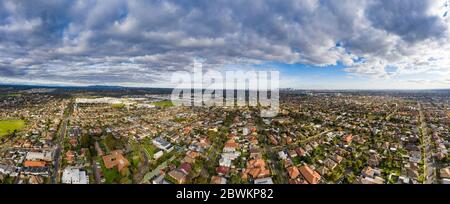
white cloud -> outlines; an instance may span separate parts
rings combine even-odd
[[[323,66],[341,63],[347,66],[346,71],[356,75],[395,80],[408,80],[419,75],[425,80],[434,80],[425,77],[438,77],[441,82],[447,80],[450,73],[450,36],[448,29],[450,22],[444,15],[449,9],[444,0],[398,1],[385,0],[379,1],[370,0],[354,1],[349,0],[333,1],[306,0],[266,1],[229,1],[225,0],[211,1],[204,0],[191,2],[181,1],[131,1],[119,0],[103,1],[91,0],[87,1],[75,0],[41,1],[5,0],[0,2],[0,77],[11,80],[66,81],[73,83],[120,83],[125,84],[136,83],[147,84],[161,81],[172,71],[187,69],[194,58],[204,57],[207,69],[219,69],[231,64],[246,65],[271,61],[286,63],[300,63]],[[395,67],[395,71],[387,71],[387,67]]]

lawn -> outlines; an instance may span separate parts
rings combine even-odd
[[[141,151],[141,147],[140,146],[137,142],[133,140],[134,141],[130,141],[130,143],[132,151],[131,155],[129,157],[129,162],[130,160],[133,167],[134,168],[138,168],[138,166],[141,160],[140,155]]]
[[[152,140],[152,139],[148,137],[144,139],[140,142],[140,147],[144,149],[145,149],[145,150],[148,154],[149,157],[153,157],[154,154],[159,151],[159,149],[153,145]]]
[[[6,96],[15,97],[19,97],[23,95],[19,93],[11,93],[6,95]]]
[[[143,144],[144,149],[146,150],[149,155],[149,157],[153,157],[154,154],[159,151],[158,148],[157,148],[151,144]]]
[[[116,168],[108,169],[105,166],[103,162],[99,156],[99,158],[97,161],[99,161],[101,164],[101,168],[106,181],[104,182],[107,184],[109,184],[118,183],[121,178],[121,176],[119,172],[118,172]]]
[[[173,119],[173,121],[178,123],[185,122],[187,119],[186,118],[176,117]]]
[[[173,105],[173,103],[172,102],[168,100],[163,100],[165,101],[160,101],[152,103],[154,105],[158,107],[172,107]]]
[[[109,151],[114,151],[112,150],[120,149],[124,148],[125,144],[121,139],[115,139],[113,136],[109,135],[104,139],[104,144],[105,144]]]
[[[112,106],[111,104],[112,108],[121,109],[125,107],[125,104],[112,104]]]
[[[25,124],[26,123],[22,120],[0,120],[0,137],[3,136],[7,135],[11,133],[15,130],[19,131],[20,130],[24,128]]]

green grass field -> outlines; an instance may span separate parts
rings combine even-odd
[[[118,183],[121,177],[120,173],[118,172],[117,168],[107,169],[105,166],[103,161],[101,157],[98,157],[97,162],[99,162],[101,165],[102,172],[105,178],[105,183],[108,184]]]
[[[9,93],[11,94],[7,94],[7,96],[14,97],[19,97],[23,95],[19,93]]]
[[[19,131],[20,130],[25,127],[25,122],[22,120],[0,120],[0,137],[11,133],[15,130]]]
[[[125,104],[112,104],[112,108],[114,108],[121,109],[125,107]]]
[[[168,100],[163,100],[165,101],[161,101],[155,102],[152,104],[158,107],[172,107],[173,105],[173,103],[172,102]]]

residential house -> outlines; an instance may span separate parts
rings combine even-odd
[[[299,169],[300,173],[305,180],[310,184],[318,184],[320,182],[321,178],[321,176],[315,171],[311,169],[308,165],[306,165],[299,167]]]
[[[121,172],[130,165],[129,161],[122,155],[122,151],[120,150],[114,150],[116,151],[112,151],[110,155],[103,156],[102,158],[106,168],[110,169],[116,167],[117,167],[118,171]]]

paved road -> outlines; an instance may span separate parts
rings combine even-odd
[[[423,112],[422,106],[419,102],[418,104],[419,114],[419,118],[422,140],[422,148],[424,169],[423,174],[424,181],[422,182],[425,184],[430,184],[434,182],[434,174],[433,176],[434,168],[434,162],[431,158],[430,149],[431,148],[430,143],[431,138],[430,134],[428,134],[427,130],[427,126]]]
[[[137,168],[137,174],[136,172],[133,176],[133,183],[141,183],[142,179],[143,180],[146,173],[147,172],[148,172],[150,168],[149,167],[149,158],[147,150],[144,147],[144,150],[139,151],[139,154],[143,157],[144,161],[144,162],[139,164]]]
[[[66,114],[68,115],[65,115],[62,123],[61,126],[57,140],[56,149],[55,148],[54,159],[54,166],[53,171],[51,175],[51,182],[52,184],[56,184],[58,180],[59,176],[60,167],[62,143],[64,141],[65,133],[66,135],[66,130],[69,119],[70,114]]]
[[[59,138],[57,139],[57,143],[54,155],[54,167],[51,178],[52,184],[53,184],[57,183],[57,179],[59,176],[59,172],[61,156],[61,144],[65,135],[67,124],[68,119],[65,119],[63,122],[61,130],[59,134]]]
[[[97,165],[97,161],[92,160],[93,164],[93,168],[95,180],[96,184],[101,184],[101,180],[100,171],[101,167]]]

